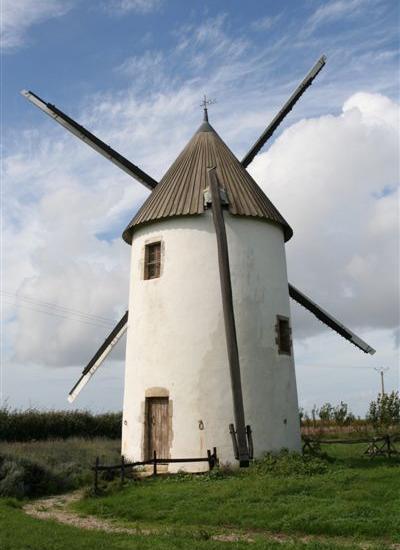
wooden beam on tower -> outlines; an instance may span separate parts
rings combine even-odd
[[[227,238],[223,212],[220,194],[220,188],[217,177],[215,168],[211,168],[208,172],[209,183],[211,194],[213,219],[215,228],[217,242],[219,270],[226,339],[231,381],[234,415],[237,439],[237,444],[240,466],[245,467],[249,465],[249,453],[247,441],[245,417],[243,399],[241,380],[240,365],[234,311]]]

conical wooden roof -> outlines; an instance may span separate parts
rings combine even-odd
[[[281,225],[284,232],[285,241],[289,240],[294,232],[279,212],[208,122],[204,121],[197,131],[128,225],[123,234],[123,239],[131,245],[133,231],[136,226],[169,217],[187,215],[197,215],[204,212],[204,191],[208,186],[207,169],[215,166],[219,183],[225,190],[228,202],[229,212],[234,215],[257,217]]]

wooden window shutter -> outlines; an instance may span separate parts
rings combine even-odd
[[[276,333],[276,342],[278,346],[278,352],[281,354],[291,355],[292,345],[291,334],[291,330],[288,318],[278,315],[277,320],[275,327]]]
[[[145,262],[144,279],[152,279],[160,277],[161,269],[161,242],[156,242],[145,245]]]

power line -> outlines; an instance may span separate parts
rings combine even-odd
[[[108,324],[116,322],[116,319],[107,318],[102,316],[85,312],[72,308],[36,299],[23,294],[6,292],[5,290],[0,292],[6,297],[10,297],[17,300],[17,302],[22,301],[42,307],[65,314],[72,314],[83,318],[89,320],[94,320],[106,323]]]
[[[363,370],[361,369],[373,370],[376,368],[372,366],[371,367],[365,366],[353,366],[333,365],[317,365],[303,364],[302,367],[311,367],[321,369],[340,369],[345,370],[350,369]]]
[[[20,304],[13,302],[5,300],[6,303],[14,305],[17,305],[17,307],[22,307],[39,313],[43,313],[52,316],[58,317],[63,319],[76,321],[85,324],[108,329],[112,327],[112,323],[106,324],[100,324],[98,321],[96,324],[95,320],[92,321],[77,317],[74,317],[70,315],[64,315],[48,310],[43,310],[32,307],[26,304]]]
[[[81,311],[76,309],[37,299],[30,296],[18,293],[12,293],[4,291],[1,291],[2,294],[14,297],[17,297],[17,299],[34,303],[53,308],[58,309],[76,314],[82,315],[86,317],[91,317],[96,318],[103,321],[110,322],[115,322],[116,320],[93,314]]]

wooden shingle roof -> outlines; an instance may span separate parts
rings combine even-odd
[[[200,127],[174,162],[128,225],[123,234],[124,240],[130,244],[132,240],[132,235],[135,227],[153,221],[174,216],[191,215],[197,215],[204,212],[204,191],[208,186],[207,169],[215,166],[219,182],[226,192],[229,212],[234,215],[257,217],[281,225],[284,232],[285,241],[289,240],[293,233],[289,225],[265,194],[208,122],[204,121]]]

